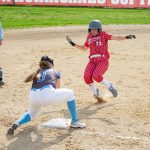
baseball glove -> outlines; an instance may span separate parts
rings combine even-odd
[[[70,36],[66,36],[66,40],[73,46],[77,45],[68,37]]]
[[[134,38],[135,40],[136,36],[134,35],[130,35],[132,34],[128,35],[127,34],[126,39],[133,39]]]

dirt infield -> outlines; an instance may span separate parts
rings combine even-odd
[[[0,88],[0,150],[84,150],[150,150],[150,39],[150,25],[139,25],[121,26],[110,25],[104,27],[105,30],[115,35],[125,35],[131,33],[137,36],[137,40],[128,40],[119,42],[115,41],[110,41],[109,49],[111,56],[109,69],[104,77],[114,83],[117,87],[120,95],[116,98],[113,98],[108,95],[108,91],[102,85],[98,84],[98,86],[101,90],[101,93],[106,100],[106,103],[101,104],[97,104],[90,91],[83,80],[83,75],[84,69],[88,61],[88,51],[83,52],[70,46],[65,39],[65,35],[70,35],[75,42],[79,44],[84,42],[87,34],[87,26],[71,27],[61,27],[9,30],[5,30],[5,39],[3,44],[0,48],[0,66],[4,69],[6,85]],[[39,58],[43,55],[48,55],[55,59],[55,68],[61,72],[62,76],[62,87],[70,88],[74,90],[76,94],[77,103],[77,107],[80,119],[87,124],[87,128],[80,130],[50,130],[38,128],[38,125],[52,118],[63,117],[69,117],[65,103],[57,104],[53,106],[44,107],[41,111],[38,118],[33,122],[23,126],[19,129],[13,137],[6,137],[5,135],[8,128],[12,122],[28,109],[28,93],[30,89],[30,84],[24,84],[23,80],[26,76],[37,68]]]

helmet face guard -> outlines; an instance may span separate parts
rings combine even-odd
[[[91,21],[88,28],[88,32],[91,32],[91,29],[97,29],[99,33],[100,32],[102,31],[102,26],[100,21],[98,20],[94,20],[92,21]]]
[[[100,32],[103,30],[98,28],[97,31]],[[88,29],[88,33],[92,32],[91,31],[91,29]]]

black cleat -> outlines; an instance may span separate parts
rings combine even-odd
[[[7,134],[8,135],[14,135],[14,131],[18,128],[18,125],[14,123],[15,124],[11,124],[13,125],[8,129]]]
[[[4,82],[2,81],[0,81],[0,86],[3,86],[4,84]]]

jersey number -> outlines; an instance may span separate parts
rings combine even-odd
[[[41,74],[41,76],[39,80],[37,80],[37,82],[41,82],[45,80],[46,75],[46,71],[43,71]]]
[[[100,41],[96,41],[96,46],[100,46],[101,44],[101,42]]]

